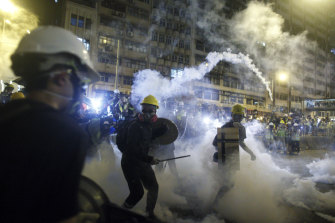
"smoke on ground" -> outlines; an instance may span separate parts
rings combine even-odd
[[[176,156],[190,154],[192,157],[176,161],[179,174],[178,179],[168,171],[161,173],[156,173],[160,188],[158,202],[155,210],[158,216],[170,222],[223,222],[227,219],[234,222],[298,222],[311,216],[319,215],[325,217],[334,212],[335,193],[331,191],[323,193],[317,190],[316,182],[334,182],[334,174],[335,163],[332,157],[316,161],[307,166],[312,176],[307,178],[291,172],[288,168],[282,168],[277,165],[271,154],[267,153],[262,143],[258,139],[256,134],[262,127],[258,122],[248,123],[246,144],[254,152],[257,157],[256,161],[251,161],[249,155],[243,149],[240,153],[241,169],[233,176],[234,186],[222,197],[214,203],[219,190],[225,182],[216,164],[212,162],[212,156],[215,151],[212,142],[216,133],[215,126],[204,127],[201,119],[193,121],[204,128],[203,134],[196,138],[176,140]],[[163,77],[158,71],[150,70],[144,70],[137,73],[132,88],[132,100],[136,106],[141,99],[149,94],[156,96],[159,100],[188,94],[191,81],[202,79],[219,61],[224,60],[234,64],[241,64],[247,67],[267,84],[265,78],[252,62],[251,57],[260,68],[268,74],[284,68],[292,74],[296,71],[290,69],[301,64],[307,50],[315,49],[316,43],[306,40],[306,33],[294,36],[283,31],[283,20],[280,16],[273,12],[270,6],[259,3],[251,2],[247,8],[225,23],[228,33],[222,37],[228,36],[228,40],[214,34],[213,24],[219,24],[221,20],[215,10],[203,10],[204,16],[199,16],[200,20],[204,18],[202,26],[205,34],[221,51],[208,54],[207,60],[195,67],[185,68],[183,75],[170,80]],[[110,145],[104,144],[100,151],[100,155],[87,161],[84,174],[94,179],[107,193],[112,202],[121,205],[129,193],[128,188],[120,167],[120,154],[114,146],[114,152]],[[235,54],[237,47],[231,46],[232,51],[226,50],[232,44],[229,38],[236,39],[236,44],[241,45],[250,56],[245,56],[241,53]],[[145,197],[135,206],[134,211],[144,214],[145,206]],[[211,8],[223,9],[224,4],[217,5],[220,1],[207,1],[212,3]],[[199,9],[199,4],[192,4],[193,9]],[[291,81],[295,80],[293,74]],[[252,76],[243,77],[247,79]]]
[[[298,222],[306,212],[301,213],[301,209],[314,213],[318,212],[331,217],[330,213],[334,212],[335,202],[335,196],[334,192],[323,193],[317,190],[314,180],[321,176],[325,177],[324,172],[335,167],[335,163],[332,158],[317,161],[308,165],[313,176],[309,178],[304,178],[285,169],[278,167],[269,153],[265,152],[263,145],[253,134],[263,127],[256,122],[247,125],[247,136],[246,143],[254,152],[257,157],[256,161],[251,161],[250,156],[242,150],[240,151],[241,168],[233,177],[235,186],[230,190],[216,203],[214,201],[221,186],[225,183],[216,163],[212,163],[212,156],[215,151],[211,143],[215,135],[215,128],[210,128],[201,136],[197,139],[176,141],[175,156],[188,154],[192,157],[176,161],[179,174],[178,179],[166,169],[163,173],[155,172],[160,186],[158,202],[155,211],[158,216],[170,222],[224,222],[224,218],[236,222]],[[111,146],[104,143],[100,149],[101,154],[87,162],[84,173],[98,183],[105,190],[112,202],[121,205],[129,193],[128,188],[120,167],[120,154],[114,146],[114,153]],[[145,197],[137,206],[133,210],[144,215],[145,205]],[[194,216],[187,215],[188,212],[192,212]],[[333,175],[324,180],[331,180]],[[299,210],[295,214],[295,209]],[[318,167],[314,169],[313,165]]]

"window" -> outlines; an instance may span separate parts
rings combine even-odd
[[[188,65],[189,65],[189,56],[187,54],[185,57],[185,64]]]
[[[77,26],[77,15],[73,14],[71,14],[71,25],[76,26]]]
[[[178,8],[174,8],[174,16],[179,16],[179,12]]]
[[[180,10],[180,17],[184,18],[185,16],[185,11],[184,10]]]
[[[129,6],[128,9],[128,14],[135,17],[143,19],[148,20],[149,16],[149,12],[146,10],[140,8],[134,7]]]
[[[177,56],[178,55],[174,54],[172,56],[172,62],[177,62]]]
[[[84,26],[84,17],[83,16],[79,16],[78,21],[78,27],[83,28]]]
[[[204,50],[204,43],[198,40],[196,40],[196,49],[202,51]]]
[[[99,44],[101,45],[108,46],[117,47],[117,43],[118,39],[111,37],[100,35],[99,38]]]
[[[178,62],[179,63],[183,63],[184,61],[183,55],[179,55]]]
[[[123,63],[124,65],[125,63],[126,67],[136,69],[134,70],[138,70],[142,69],[141,70],[146,68],[146,62],[144,61],[136,60],[128,58],[124,58]]]
[[[216,91],[216,90],[212,92],[212,100],[220,101],[219,100],[219,91]]]
[[[166,44],[171,45],[172,41],[172,37],[171,36],[167,36],[166,39]]]
[[[178,27],[179,27],[178,23],[173,23],[173,29],[174,31],[178,31]]]
[[[109,73],[103,72],[99,72],[100,76],[100,81],[107,82],[108,82],[111,76],[111,74]]]
[[[117,60],[116,57],[112,55],[107,53],[99,52],[98,55],[98,62],[103,63],[113,64],[115,65]],[[121,60],[122,59],[119,59],[119,63]]]
[[[90,41],[86,39],[78,37],[77,37],[83,44],[85,47],[88,52],[90,49]]]
[[[195,90],[194,92],[196,97],[198,98],[202,98],[202,90]]]
[[[185,41],[181,40],[179,42],[179,48],[184,48],[184,42]]]
[[[92,21],[91,19],[87,18],[86,17],[85,29],[91,30],[89,29],[91,29]]]
[[[251,105],[253,104],[253,99],[247,98],[246,100],[246,104]]]
[[[185,31],[186,34],[189,35],[191,34],[191,28],[189,27],[187,27]]]
[[[155,32],[152,32],[152,41],[157,41],[157,36],[159,35]]]
[[[165,19],[160,19],[160,26],[165,27]]]
[[[172,78],[181,77],[183,76],[183,69],[172,68],[171,71],[171,76]]]
[[[168,7],[167,9],[167,13],[173,15],[173,8],[172,7]],[[334,51],[335,52],[335,48]],[[334,53],[334,54],[335,54],[335,53]]]
[[[125,48],[128,50],[134,51],[142,53],[146,53],[147,51],[147,49],[145,45],[143,45],[140,43],[128,40],[125,40]]]
[[[172,29],[172,20],[170,19],[167,20],[167,26],[166,24],[167,29]]]
[[[139,0],[139,1],[144,3],[149,4],[149,0]]]
[[[190,42],[191,41],[187,40],[185,42],[185,48],[186,50],[190,50]]]
[[[204,91],[204,99],[211,100],[211,92],[209,91]]]
[[[165,38],[164,34],[159,34],[159,42],[164,43],[165,42]]]
[[[133,77],[127,76],[123,76],[123,84],[126,85],[132,85],[133,83]]]

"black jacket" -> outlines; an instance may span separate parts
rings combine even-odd
[[[128,127],[127,141],[124,153],[123,152],[124,157],[132,158],[146,163],[150,163],[153,159],[153,157],[147,154],[152,146],[152,142],[155,138],[160,136],[166,132],[168,128],[164,127],[155,130],[154,132],[152,123],[140,121],[141,120],[137,119]]]
[[[1,144],[0,151],[0,222],[53,222],[65,219],[74,216],[78,211],[78,203],[77,198],[79,181],[85,158],[87,144],[85,134],[82,130],[72,118],[46,105],[41,103],[24,99],[10,102],[0,109],[0,140]]]

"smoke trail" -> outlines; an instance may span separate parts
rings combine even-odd
[[[323,55],[328,54],[320,49],[315,41],[307,39],[308,31],[292,34],[284,30],[284,21],[283,17],[272,10],[273,5],[264,3],[257,1],[251,1],[244,10],[238,12],[233,16],[226,16],[225,11],[230,5],[218,0],[209,0],[205,2],[201,1],[192,1],[188,10],[196,20],[196,24],[203,34],[198,38],[206,40],[205,44],[219,50],[230,48],[234,51],[238,50],[250,56],[255,64],[263,71],[263,78],[275,80],[277,72],[284,71],[289,74],[289,82],[297,87],[302,87],[305,76],[312,75],[310,69],[315,69],[309,65],[314,63],[314,54],[317,52]],[[236,74],[244,78],[246,84],[251,77],[249,73],[237,70]],[[329,78],[329,63],[323,63],[321,70],[327,73],[327,78]]]
[[[14,76],[10,68],[10,56],[16,48],[21,38],[25,35],[31,30],[37,27],[38,20],[36,16],[22,8],[15,6],[16,8],[15,12],[11,13],[5,13],[0,10],[0,14],[3,16],[4,20],[0,21],[2,24],[2,32],[0,44],[0,52],[1,56],[0,61],[0,79],[4,80],[5,82],[14,79]]]
[[[241,53],[235,54],[229,50],[221,53],[216,52],[212,52],[207,55],[206,59],[207,61],[202,63],[196,67],[184,68],[182,77],[181,75],[171,80],[163,77],[158,71],[152,70],[144,70],[140,71],[135,75],[135,79],[132,88],[132,100],[134,104],[149,94],[154,95],[159,101],[165,98],[174,97],[180,95],[186,94],[189,90],[187,84],[194,80],[199,80],[203,78],[205,74],[209,73],[220,61],[226,61],[235,64],[243,64],[248,68],[253,71],[266,87],[272,101],[272,93],[268,83],[262,75],[258,68],[253,64],[251,59],[247,56]]]

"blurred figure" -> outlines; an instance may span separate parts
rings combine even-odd
[[[13,100],[0,109],[0,127],[1,147],[0,166],[1,184],[0,222],[32,222],[36,223],[55,222],[75,222],[78,211],[78,193],[79,181],[84,162],[87,149],[87,136],[68,113],[77,102],[84,83],[98,80],[99,76],[92,66],[88,52],[74,34],[61,28],[51,27],[40,27],[24,37],[11,57],[12,63],[12,69],[16,75],[21,77],[26,84],[27,99]]]
[[[300,138],[301,132],[300,127],[298,123],[295,123],[293,126],[291,135],[290,146],[289,145],[290,150],[289,151],[291,155],[294,152],[300,153]]]
[[[10,98],[12,93],[14,89],[14,85],[9,83],[5,83],[6,86],[4,90],[0,95],[0,104],[5,104],[10,101]]]
[[[283,151],[285,154],[286,150],[285,136],[286,134],[286,128],[285,124],[283,120],[281,120],[276,132],[277,142],[277,151]]]
[[[267,126],[265,130],[264,137],[264,142],[265,146],[268,151],[272,151],[274,147],[274,125],[271,121]]]

